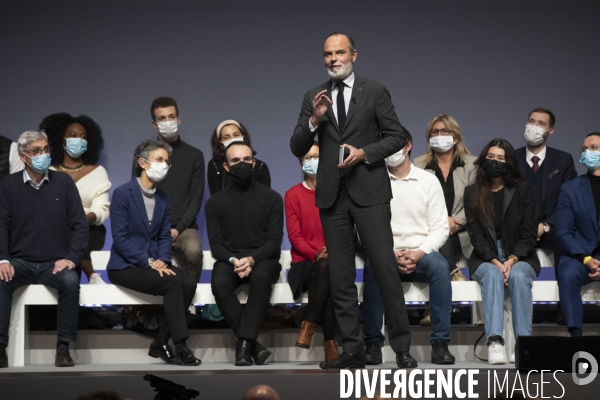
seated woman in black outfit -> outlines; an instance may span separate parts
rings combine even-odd
[[[238,141],[243,141],[251,147],[251,138],[245,126],[236,120],[229,119],[220,123],[212,134],[211,143],[213,158],[209,161],[207,171],[207,177],[210,193],[213,195],[229,185],[230,181],[229,174],[226,173],[223,166],[225,159],[225,149],[231,142]],[[255,158],[254,173],[254,180],[270,188],[271,180],[269,170],[265,162]]]
[[[110,258],[107,268],[109,278],[112,283],[141,293],[164,296],[164,303],[166,324],[161,325],[158,335],[150,345],[149,356],[156,358],[160,358],[167,363],[189,366],[199,365],[201,362],[187,346],[186,341],[189,335],[185,314],[193,300],[197,287],[195,280],[183,270],[171,266],[172,243],[169,199],[165,192],[155,187],[156,182],[161,181],[166,175],[170,166],[169,157],[172,150],[168,143],[150,139],[141,143],[134,152],[137,176],[114,191],[110,209],[112,220],[111,228],[113,239]],[[172,336],[175,347],[175,354],[167,343]]]

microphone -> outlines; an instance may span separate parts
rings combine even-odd
[[[355,97],[351,97],[351,102],[352,104],[356,104],[356,98]]]

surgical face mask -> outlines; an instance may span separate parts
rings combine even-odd
[[[68,155],[73,158],[78,159],[81,155],[87,151],[87,140],[80,138],[66,138],[66,145],[64,148]]]
[[[49,167],[51,163],[51,159],[49,154],[41,154],[37,156],[30,157],[25,154],[23,154],[27,157],[31,159],[31,164],[28,164],[34,171],[40,174],[44,174]]]
[[[532,146],[536,146],[542,144],[544,140],[544,135],[547,131],[540,127],[536,125],[528,124],[526,127],[524,134],[525,139],[528,145]]]
[[[224,141],[219,142],[224,146],[225,150],[230,144],[234,142],[242,141],[244,140],[243,137],[236,137],[229,140],[222,142]]]
[[[159,133],[163,138],[168,139],[175,137],[178,127],[178,120],[172,120],[170,121],[162,121],[157,123],[157,128],[158,126]]]
[[[303,162],[302,169],[304,173],[308,176],[312,178],[315,178],[317,173],[319,160],[309,159],[311,160],[305,161]]]
[[[507,170],[507,166],[505,162],[501,162],[496,160],[486,159],[483,164],[483,171],[487,174],[489,178],[497,178],[502,176],[506,174]]]
[[[439,153],[444,153],[451,149],[454,145],[454,137],[450,135],[448,136],[438,136],[430,138],[430,147],[435,151]]]
[[[600,167],[600,151],[587,150],[582,153],[580,159],[580,163],[584,165],[589,171],[594,171]]]
[[[150,162],[151,167],[146,170],[147,177],[154,182],[159,182],[163,180],[167,174],[169,168],[166,162]]]
[[[229,172],[231,179],[240,184],[244,185],[248,183],[252,180],[253,176],[253,164],[245,162],[240,162],[229,167]]]
[[[389,166],[395,167],[401,165],[404,161],[407,155],[403,153],[403,149],[398,152],[386,158],[386,160]]]

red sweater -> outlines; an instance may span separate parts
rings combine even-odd
[[[319,210],[315,205],[315,191],[307,188],[301,183],[294,186],[287,191],[284,198],[287,230],[289,240],[292,246],[291,253],[293,263],[305,260],[314,261],[314,257],[319,250],[325,246],[325,242],[319,214]]]

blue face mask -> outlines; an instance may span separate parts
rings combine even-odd
[[[319,161],[317,160],[311,159],[308,161],[304,161],[302,167],[303,172],[307,175],[312,178],[316,177],[318,166]]]
[[[50,165],[51,161],[50,155],[48,154],[40,154],[42,155],[31,157],[24,155],[29,158],[30,158],[32,162],[29,166],[36,172],[40,174],[44,174],[46,172]]]
[[[595,151],[587,150],[582,153],[580,159],[580,163],[584,165],[589,171],[594,171],[600,167],[600,151]]]
[[[85,139],[77,138],[66,138],[66,146],[64,147],[69,156],[76,159],[80,157],[84,153],[87,151],[87,142]]]

